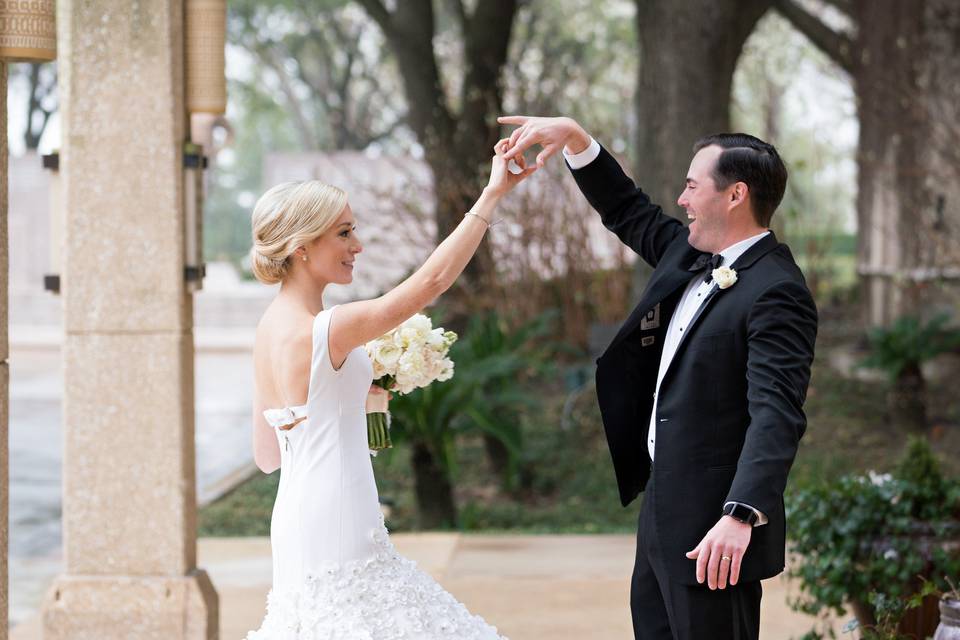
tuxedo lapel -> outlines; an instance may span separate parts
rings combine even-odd
[[[689,283],[693,275],[688,268],[701,253],[689,246],[687,251],[676,266],[664,267],[662,273],[654,272],[654,278],[645,294],[616,335],[607,349],[607,353],[640,326],[645,317],[659,304],[679,288]],[[731,268],[741,270],[749,268],[761,257],[776,248],[779,244],[772,230],[768,235],[760,239],[735,261]],[[696,313],[690,325],[691,329],[708,306],[718,290],[715,285]],[[670,316],[660,313],[659,323],[669,324]],[[678,346],[674,359],[678,354],[689,330]]]
[[[621,342],[637,328],[651,311],[672,293],[689,282],[693,274],[685,269],[673,268],[652,282],[646,294],[641,300],[618,332],[608,348],[608,351]],[[669,324],[670,317],[666,314],[658,313],[658,321],[663,325]]]
[[[731,265],[731,269],[737,272],[739,281],[740,274],[748,269],[762,257],[777,247],[779,243],[772,232],[760,239],[745,252]],[[694,331],[701,316],[708,311],[712,302],[721,291],[715,282],[704,300],[691,319],[677,346],[666,373],[672,368],[673,363],[677,361],[681,355],[683,347],[690,335]]]
[[[748,269],[758,260],[765,255],[779,246],[779,242],[774,234],[772,230],[770,233],[759,240],[738,258],[730,267],[734,270],[739,272]]]

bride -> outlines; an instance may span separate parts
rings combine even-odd
[[[537,168],[526,168],[518,155],[519,174],[508,170],[503,156],[508,140],[500,140],[495,148],[489,183],[462,221],[414,274],[382,297],[324,308],[321,297],[327,283],[350,284],[355,260],[363,248],[356,234],[356,220],[343,190],[315,181],[281,184],[265,192],[253,211],[253,274],[262,282],[282,284],[258,325],[254,350],[255,380],[253,448],[256,465],[266,473],[282,469],[271,525],[273,580],[261,629],[249,633],[246,640],[383,640],[453,638],[460,640],[502,640],[496,629],[472,614],[434,580],[396,552],[384,527],[368,449],[365,408],[368,393],[384,392],[371,387],[372,367],[363,345],[401,324],[447,290],[469,262],[488,228],[499,200]]]

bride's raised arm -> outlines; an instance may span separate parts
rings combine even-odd
[[[474,205],[461,222],[433,252],[418,270],[392,290],[375,299],[353,302],[339,306],[332,317],[329,338],[330,355],[334,366],[339,367],[351,350],[386,333],[425,307],[452,286],[474,254],[491,222],[493,213],[500,199],[522,180],[535,171],[536,167],[525,168],[522,156],[518,156],[517,163],[521,170],[517,175],[509,171],[503,155],[509,142],[505,139],[498,142],[495,149],[489,182]]]

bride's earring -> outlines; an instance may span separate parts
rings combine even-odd
[[[304,254],[302,257],[303,262],[304,261],[307,261],[307,256]]]

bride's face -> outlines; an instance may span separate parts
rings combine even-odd
[[[355,256],[362,251],[362,245],[356,234],[356,220],[348,203],[344,208],[334,225],[306,247],[307,260],[304,264],[314,277],[325,282],[339,284],[348,284],[352,282]]]

